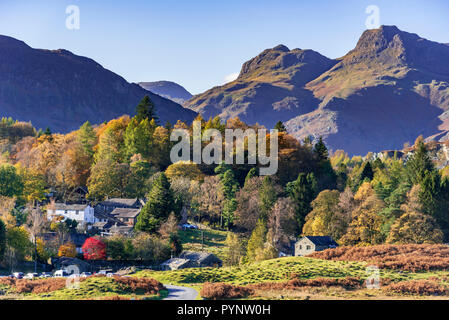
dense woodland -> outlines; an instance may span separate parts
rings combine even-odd
[[[341,245],[361,246],[388,243],[440,243],[449,241],[449,181],[445,174],[446,170],[437,170],[429,156],[426,145],[421,137],[416,140],[411,155],[406,161],[397,156],[376,158],[371,155],[350,157],[343,151],[337,151],[330,155],[322,139],[298,141],[287,133],[281,121],[275,126],[279,131],[279,169],[275,176],[258,176],[259,165],[199,165],[192,162],[170,163],[170,151],[175,142],[170,142],[170,133],[175,128],[182,128],[192,131],[192,123],[160,124],[157,117],[157,108],[147,96],[137,106],[134,117],[125,116],[94,126],[87,122],[76,131],[66,134],[52,133],[49,128],[37,131],[31,124],[2,118],[0,125],[0,259],[6,264],[13,260],[33,259],[32,244],[36,239],[38,258],[43,261],[54,255],[76,255],[65,234],[72,231],[88,232],[76,223],[55,221],[45,222],[45,206],[53,200],[70,202],[74,189],[87,186],[87,201],[94,204],[109,197],[144,198],[146,202],[135,226],[136,234],[133,238],[105,239],[108,257],[120,259],[152,259],[158,261],[181,249],[176,227],[179,221],[186,219],[214,228],[228,230],[226,264],[233,265],[277,257],[279,253],[288,251],[293,240],[300,235],[330,235]],[[203,130],[214,128],[223,132],[227,128],[235,129],[260,128],[258,124],[250,126],[236,118],[223,121],[219,117],[205,121],[199,116]],[[38,236],[45,230],[51,230],[60,235],[56,243],[47,243]]]

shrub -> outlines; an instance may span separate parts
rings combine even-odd
[[[114,276],[114,281],[118,283],[121,289],[125,291],[130,291],[135,293],[141,291],[145,292],[145,294],[158,294],[161,290],[165,289],[162,283],[154,279],[150,278],[140,278],[128,277]]]
[[[265,282],[247,285],[247,287],[255,290],[294,290],[295,288],[306,287],[342,287],[354,289],[355,288],[360,288],[363,282],[361,279],[353,277],[347,277],[345,278],[325,278],[303,279],[293,279],[288,281],[280,282]]]
[[[328,260],[341,261],[364,261],[376,264],[380,268],[398,269],[415,272],[417,271],[440,270],[444,270],[449,269],[449,245],[425,244],[407,244],[405,245],[382,245],[363,247],[340,247],[313,253],[309,257]]]
[[[4,284],[9,286],[13,288],[16,293],[32,293],[36,294],[45,293],[56,291],[65,288],[66,284],[66,279],[62,278],[43,279],[33,280],[21,279],[5,278],[0,279],[0,284]],[[86,279],[81,277],[80,281],[84,281]]]
[[[388,285],[385,289],[387,291],[403,294],[408,294],[429,295],[444,295],[448,293],[448,288],[433,281],[427,280],[412,280],[410,281],[404,281]]]
[[[200,294],[203,298],[216,300],[219,299],[232,299],[243,298],[248,296],[254,294],[254,290],[246,287],[239,286],[223,283],[212,283],[207,282],[203,286]]]
[[[102,298],[101,300],[114,300],[112,301],[121,300],[132,300],[128,297],[126,297],[115,295],[117,296],[107,296]]]

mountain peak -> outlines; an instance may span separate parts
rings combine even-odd
[[[174,82],[170,81],[156,81],[154,82],[139,82],[138,84],[145,89],[182,105],[184,103],[192,97],[192,94],[185,89],[185,88],[178,84]]]
[[[258,77],[269,74],[277,73],[290,68],[296,69],[307,64],[323,66],[324,65],[328,66],[331,60],[312,50],[306,49],[305,50],[297,49],[290,50],[287,46],[281,44],[270,49],[265,50],[257,56],[248,61],[243,64],[239,77],[239,79],[250,77]]]
[[[271,50],[276,51],[288,52],[291,50],[286,46],[281,44],[277,46],[271,49]]]
[[[366,30],[360,38],[355,48],[343,57],[343,63],[348,64],[359,63],[363,61],[367,64],[379,63],[383,66],[402,66],[411,69],[425,70],[437,73],[442,73],[447,74],[449,71],[449,47],[444,44],[430,41],[421,37],[416,34],[403,31],[395,26],[382,26],[377,29]]]

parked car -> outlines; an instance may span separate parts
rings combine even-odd
[[[108,270],[101,270],[96,273],[98,275],[102,275],[106,276],[110,273],[112,273],[112,270],[110,269]]]
[[[54,272],[54,276],[57,277],[68,277],[69,275],[67,271],[65,270],[58,270]]]
[[[17,279],[22,279],[24,277],[24,273],[22,272],[16,272],[12,274],[12,278],[13,277]]]
[[[47,272],[43,272],[42,274],[41,272],[40,278],[51,278],[53,275],[51,273]]]
[[[83,272],[83,274],[82,272],[80,276],[83,278],[86,278],[92,276],[92,273],[90,272]]]
[[[39,276],[38,273],[27,273],[23,278],[25,279],[32,280],[38,277]]]
[[[195,225],[190,224],[186,223],[187,224],[183,224],[182,227],[183,230],[188,230],[197,229],[199,228]]]

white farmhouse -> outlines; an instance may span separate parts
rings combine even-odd
[[[85,204],[72,204],[70,205],[62,203],[56,203],[48,208],[47,209],[47,216],[48,220],[52,220],[56,216],[60,216],[82,223],[88,223],[92,224],[95,223],[94,208],[89,205]]]

